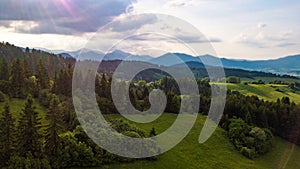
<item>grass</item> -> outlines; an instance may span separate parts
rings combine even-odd
[[[233,91],[237,91],[245,95],[248,95],[253,96],[251,95],[257,96],[262,99],[271,101],[275,101],[279,98],[280,99],[287,96],[288,97],[293,101],[296,103],[300,103],[300,91],[294,92],[287,86],[289,85],[280,85],[268,84],[264,85],[250,84],[246,85],[242,84],[229,84],[228,82],[227,87],[227,88]]]
[[[18,124],[17,122],[20,117],[20,115],[25,104],[25,101],[27,100],[21,99],[10,99],[9,102],[10,107],[10,111],[11,111],[13,116],[16,120],[17,125]],[[35,109],[38,113],[38,117],[41,118],[41,123],[42,125],[47,124],[47,122],[45,118],[47,109],[40,105],[37,100],[32,100],[34,101],[33,104],[36,109]],[[0,111],[1,113],[2,112],[4,108],[4,102],[3,102],[1,103],[0,104]],[[0,116],[1,116],[1,114],[0,112]]]
[[[261,80],[268,84],[268,83],[273,82],[276,80],[278,81],[282,81],[287,83],[291,83],[296,82],[300,83],[300,79],[285,78],[277,77],[254,77],[253,79],[247,78],[241,78],[241,81],[244,82],[251,82]]]
[[[254,160],[247,159],[238,152],[231,143],[226,135],[226,131],[220,128],[218,128],[207,142],[200,144],[198,142],[199,135],[204,123],[206,117],[199,115],[194,126],[188,135],[179,144],[169,151],[163,154],[159,155],[157,161],[150,161],[142,160],[131,163],[116,164],[104,166],[104,168],[110,168],[115,169],[119,168],[154,169],[158,168],[162,169],[167,168],[204,168],[211,169],[209,168],[239,169],[237,168],[246,169],[284,168],[296,169],[300,168],[300,163],[298,159],[300,158],[300,148],[279,138],[275,138],[274,147],[269,153]],[[177,115],[164,113],[160,118],[151,123],[143,124],[134,124],[148,132],[154,127],[158,133],[162,132],[172,125]],[[120,115],[107,115],[106,118],[122,118]]]

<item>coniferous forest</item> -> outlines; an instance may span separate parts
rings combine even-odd
[[[143,159],[130,159],[117,156],[99,147],[86,135],[77,119],[72,100],[72,83],[73,71],[76,60],[72,58],[68,58],[29,48],[22,49],[8,43],[0,43],[0,102],[4,105],[0,117],[0,167],[13,169],[46,168],[97,167],[109,164],[132,162],[138,160],[147,160],[152,161],[159,160],[159,156]],[[225,130],[229,139],[239,153],[250,159],[258,158],[272,150],[274,137],[279,137],[300,146],[300,106],[292,101],[288,96],[272,101],[263,100],[256,96],[248,96],[228,90],[225,109],[219,126]],[[158,78],[143,79],[139,78],[130,83],[130,100],[136,109],[144,111],[150,108],[149,93],[154,89],[160,89],[165,92],[167,100],[165,112],[176,114],[179,112],[181,99],[179,90],[175,80],[168,76],[162,76]],[[113,67],[116,61],[107,62],[103,63],[107,68],[99,70],[95,83],[95,91],[98,104],[103,114],[118,114],[112,99],[110,90]],[[110,120],[111,126],[119,132],[135,137],[150,137],[156,135],[155,127],[150,131],[143,130],[123,120]],[[211,96],[211,84],[208,78],[198,78],[197,82],[200,93],[200,108],[198,113],[204,116],[209,112]],[[24,104],[20,105],[22,107],[20,112],[14,112],[11,103],[13,99],[24,100]],[[37,105],[43,106],[43,111],[37,111]]]

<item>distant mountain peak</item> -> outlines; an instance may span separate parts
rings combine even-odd
[[[113,51],[106,54],[103,59],[106,60],[119,60],[136,61],[141,61],[145,62],[150,60],[154,58],[148,55],[136,55],[126,52],[123,51],[119,49],[117,49]]]

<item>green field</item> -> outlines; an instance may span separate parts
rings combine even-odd
[[[222,168],[235,169],[239,168],[244,169],[256,169],[279,168],[296,169],[300,168],[300,148],[277,137],[274,142],[274,147],[269,153],[254,160],[250,160],[241,155],[234,147],[226,135],[226,133],[222,128],[218,128],[209,140],[203,144],[198,143],[199,134],[206,118],[207,117],[199,115],[197,120],[193,128],[184,140],[171,150],[161,155],[159,155],[157,161],[138,161],[131,163],[116,164],[105,166],[107,168],[137,168],[141,169],[174,168],[174,169],[178,168]],[[157,132],[162,132],[170,126],[175,119],[177,115],[164,113],[160,118],[151,123],[143,124],[134,124],[148,132],[150,131],[152,127],[155,127]],[[105,118],[122,118],[117,115],[109,115]]]
[[[261,80],[265,82],[267,84],[271,82],[274,82],[275,80],[280,81],[278,80],[283,81],[287,83],[297,82],[300,83],[300,79],[285,78],[277,77],[255,77],[253,78],[241,78],[241,81],[244,82],[249,82]]]
[[[297,104],[299,104],[300,102],[300,91],[293,91],[288,85],[274,84],[269,84],[269,82],[276,80],[280,80],[286,82],[286,83],[299,82],[299,80],[292,79],[286,78],[280,78],[262,77],[258,77],[254,79],[244,78],[242,78],[240,84],[226,83],[228,89],[232,91],[237,91],[241,93],[242,94],[252,96],[257,96],[262,99],[270,101],[275,101],[279,98],[280,99],[283,97],[288,97]],[[258,81],[259,80],[265,81],[266,85],[258,84],[249,84],[254,81]],[[247,86],[243,83],[248,82]]]
[[[240,154],[234,147],[226,135],[226,131],[220,128],[217,129],[209,140],[203,144],[199,144],[198,141],[199,135],[206,118],[205,116],[199,115],[194,126],[188,135],[175,147],[169,151],[161,155],[159,155],[156,161],[139,160],[131,163],[114,164],[98,167],[101,168],[111,168],[115,169],[122,168],[151,169],[178,168],[204,168],[211,169],[209,168],[248,169],[284,168],[291,169],[296,169],[300,168],[300,148],[279,138],[275,138],[274,147],[269,153],[254,160],[248,159]],[[176,118],[175,114],[164,113],[161,117],[151,123],[142,124],[132,123],[147,132],[149,132],[154,126],[158,134],[165,131],[169,127],[172,125]],[[24,104],[25,100],[11,99],[10,102],[11,110],[16,118],[18,117]],[[35,105],[39,114],[42,119],[42,123],[45,124],[44,118],[46,109],[41,106],[35,101]],[[106,115],[106,119],[118,119],[123,117],[117,115]],[[0,110],[3,111],[3,103],[0,103]]]
[[[10,99],[9,102],[10,107],[10,111],[12,112],[14,118],[17,119],[22,111],[22,109],[24,106],[26,100],[18,99]],[[45,124],[45,114],[47,110],[47,109],[41,106],[38,102],[39,101],[34,100],[34,105],[39,115],[39,119],[40,118],[42,119],[42,123]],[[2,113],[4,106],[5,103],[0,103],[0,110]]]
[[[227,88],[233,91],[237,91],[245,95],[253,96],[257,96],[262,99],[271,101],[275,101],[279,98],[286,97],[286,96],[296,103],[300,103],[300,92],[298,91],[294,93],[291,90],[287,85],[280,85],[268,84],[264,85],[250,84],[246,85],[242,84],[235,84],[227,83]],[[279,92],[278,90],[279,88]]]

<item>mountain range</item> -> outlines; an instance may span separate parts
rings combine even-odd
[[[139,61],[146,62],[158,65],[165,66],[182,66],[183,63],[188,63],[190,67],[197,68],[203,68],[204,66],[202,60],[206,60],[210,63],[216,63],[220,61],[225,68],[235,68],[239,69],[260,71],[281,74],[287,74],[291,75],[300,76],[300,54],[296,55],[283,57],[278,59],[268,60],[257,60],[253,61],[247,60],[239,60],[223,58],[220,59],[214,56],[208,55],[204,55],[196,57],[188,54],[180,53],[167,53],[156,58],[148,55],[136,55],[119,50],[115,50],[106,54],[100,51],[85,49],[70,52],[60,51],[52,51],[45,49],[40,49],[45,51],[66,57],[72,57],[78,59],[80,54],[80,59],[97,60],[102,59],[107,61],[114,60]],[[216,66],[213,64],[211,65],[205,65],[208,66]]]

